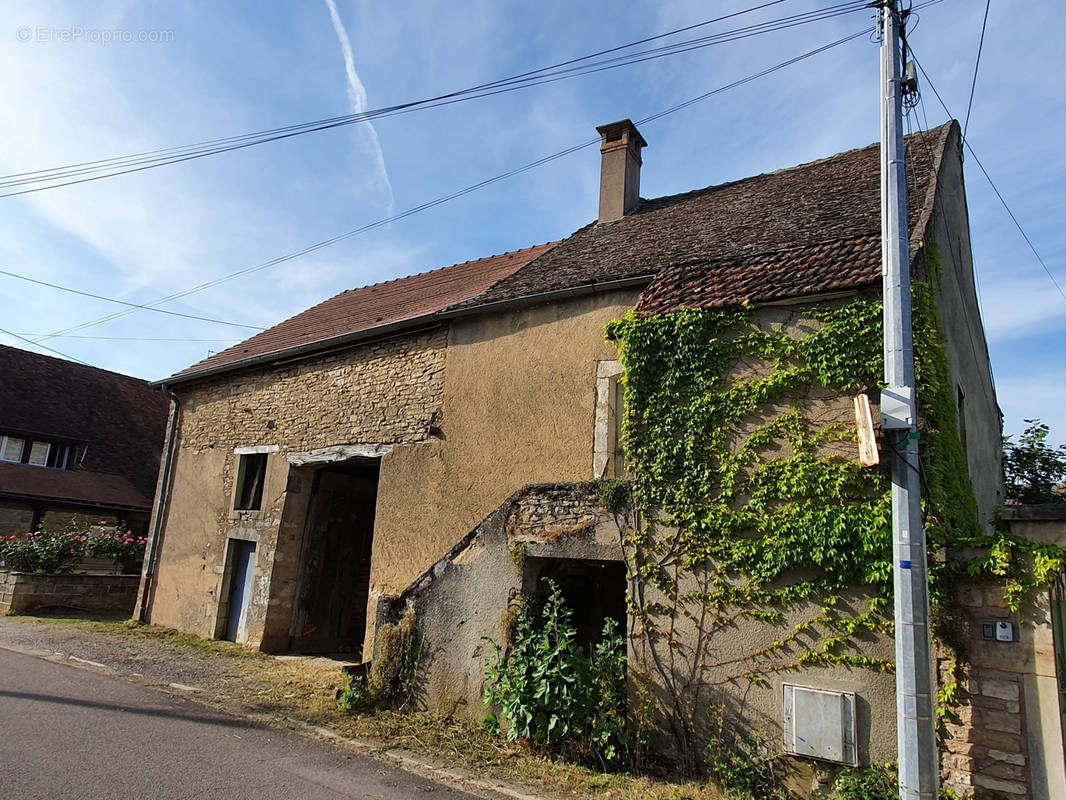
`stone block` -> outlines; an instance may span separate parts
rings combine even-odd
[[[1011,713],[1004,711],[995,711],[983,709],[978,709],[976,719],[979,727],[995,731],[1010,733],[1017,733],[1021,731],[1021,723],[1020,716],[1016,713]]]
[[[995,698],[1006,701],[1017,702],[1020,696],[1019,687],[1016,681],[1009,681],[990,679],[983,679],[979,681],[980,687],[980,693],[985,696]]]
[[[967,772],[973,772],[976,762],[974,758],[968,755],[949,753],[942,758],[942,764],[954,770],[961,770]]]
[[[991,762],[982,765],[976,772],[981,775],[992,777],[1012,780],[1025,781],[1027,778],[1027,772],[1024,767],[1010,764],[1003,762]]]
[[[1016,781],[1009,781],[982,775],[974,775],[974,785],[977,787],[987,789],[1005,794],[1017,796],[1028,796],[1029,790],[1027,785]]]
[[[1023,753],[1024,750],[1021,737],[1017,734],[1013,734],[985,729],[973,730],[969,740],[988,748],[1010,753]]]
[[[985,750],[984,755],[991,759],[1005,762],[1016,765],[1023,766],[1027,763],[1025,756],[1019,753],[1011,753],[989,748]]]

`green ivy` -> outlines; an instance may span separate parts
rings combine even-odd
[[[816,623],[836,632],[817,649],[803,648],[796,666],[830,663],[889,668],[884,662],[859,656],[847,646],[853,633],[885,627],[882,611],[891,586],[890,490],[886,472],[861,468],[853,459],[823,455],[828,445],[856,438],[852,425],[815,427],[803,415],[803,404],[812,386],[849,394],[877,387],[882,373],[881,306],[876,297],[862,295],[846,303],[806,309],[806,317],[817,322],[806,334],[757,324],[750,309],[692,310],[648,317],[632,312],[609,325],[606,335],[615,342],[625,369],[626,403],[622,443],[635,469],[632,499],[646,514],[655,509],[654,524],[636,528],[625,543],[634,553],[634,565],[640,577],[681,606],[711,608],[722,625],[738,615],[777,623],[783,609],[806,599],[832,597],[855,584],[872,586],[871,610],[855,618],[834,614],[829,602]],[[678,610],[650,605],[636,611],[647,627]],[[752,656],[766,658],[797,643],[799,630]],[[680,575],[701,572],[703,589],[680,593]],[[656,524],[677,528],[677,537],[657,537]],[[752,680],[768,667],[745,671]],[[761,366],[737,374],[738,365]]]

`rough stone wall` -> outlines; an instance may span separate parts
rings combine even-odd
[[[180,393],[181,409],[173,483],[165,515],[158,573],[152,589],[151,620],[210,637],[219,635],[228,597],[225,564],[229,539],[251,540],[257,545],[246,641],[273,649],[286,647],[299,570],[305,512],[313,481],[313,469],[290,467],[286,455],[339,445],[415,443],[430,437],[430,426],[439,423],[446,340],[445,332],[438,330],[370,344],[284,366],[272,367],[191,387]],[[269,447],[262,506],[258,511],[234,511],[234,488],[240,462],[235,447]]]
[[[31,611],[43,606],[59,606],[130,613],[134,606],[139,579],[139,575],[67,574],[60,575],[16,572],[0,570],[0,613]]]
[[[959,664],[961,701],[945,720],[941,752],[942,782],[961,796],[972,796],[983,791],[1014,797],[1031,797],[1023,681],[1027,667],[1021,642],[985,641],[981,635],[981,621],[1010,620],[1020,636],[1019,615],[1011,613],[1003,600],[1003,584],[991,582],[963,590],[957,609],[959,619],[956,629],[965,647],[966,659]],[[954,660],[942,651],[936,661],[941,686],[950,681]]]
[[[8,536],[21,534],[30,530],[34,515],[32,510],[26,507],[12,504],[2,504],[0,508],[0,536]]]
[[[89,510],[79,512],[75,511],[68,511],[48,510],[42,518],[42,527],[51,530],[60,530],[69,526],[76,518],[94,525],[101,525],[112,527],[118,525],[120,518],[114,513]],[[143,517],[143,513],[137,516]]]
[[[181,447],[193,450],[218,447],[278,444],[283,451],[305,451],[326,446],[356,442],[398,443],[425,439],[428,426],[441,405],[446,335],[442,330],[379,342],[330,355],[216,380],[180,393],[182,402]]]
[[[517,540],[553,541],[563,536],[580,534],[596,525],[602,519],[602,511],[594,499],[576,495],[572,485],[565,485],[538,487],[536,492],[531,491],[525,494],[520,502],[516,503],[508,518],[506,527],[509,536]]]
[[[1050,591],[1036,592],[1019,612],[1012,612],[1003,600],[1004,586],[1000,580],[987,580],[962,590],[948,618],[948,628],[962,656],[959,663],[961,700],[945,723],[941,752],[942,781],[962,797],[986,795],[1039,800],[1066,800],[1066,758],[1064,754]],[[1013,533],[1032,540],[1066,546],[1066,506],[1007,506],[1003,512]],[[1005,642],[985,639],[981,624],[1005,619],[1014,625],[1015,641]],[[947,651],[941,650],[937,658],[941,683],[950,680],[949,672],[954,662]]]

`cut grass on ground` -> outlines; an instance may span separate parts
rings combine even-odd
[[[103,616],[89,616],[58,610],[31,618],[37,622],[123,639],[133,651],[139,642],[155,641],[174,648],[176,657],[205,659],[205,672],[220,675],[224,680],[207,680],[197,699],[231,710],[240,710],[270,722],[294,719],[330,729],[371,751],[404,750],[445,767],[461,766],[481,778],[522,785],[530,793],[546,797],[623,800],[720,800],[724,795],[712,785],[690,781],[681,782],[627,774],[605,774],[577,765],[553,760],[490,733],[478,725],[458,717],[418,711],[381,711],[351,714],[336,709],[336,693],[344,681],[338,662],[325,658],[279,659],[229,642],[203,639],[171,629]]]

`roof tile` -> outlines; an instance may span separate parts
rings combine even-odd
[[[324,344],[336,338],[426,316],[478,294],[552,248],[554,242],[467,262],[407,277],[343,292],[239,344],[211,356],[173,376],[185,378],[201,372],[239,363],[251,358],[276,353],[280,355],[291,349],[320,342]]]

